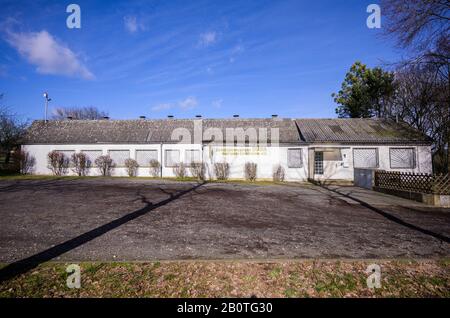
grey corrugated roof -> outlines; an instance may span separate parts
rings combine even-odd
[[[194,120],[187,120],[171,119],[169,120],[56,120],[51,120],[47,122],[41,121],[34,121],[28,131],[25,143],[34,144],[81,144],[104,143],[147,143],[170,142],[172,131],[176,128],[185,128],[193,132]]]
[[[275,118],[269,119],[252,119],[235,118],[231,119],[203,119],[203,132],[210,128],[219,128],[221,131],[225,139],[227,135],[227,128],[242,128],[247,135],[249,134],[249,129],[254,128],[256,131],[258,137],[262,136],[259,132],[260,127],[266,129],[267,137],[267,143],[270,143],[272,139],[271,133],[273,129],[278,129],[278,138],[279,143],[305,143],[300,138],[300,136],[294,120],[290,119]]]
[[[309,143],[378,143],[382,144],[403,143],[407,144],[411,143],[428,144],[431,142],[430,138],[424,135],[417,130],[412,128],[406,124],[384,119],[373,119],[348,118],[344,119],[295,119],[302,136],[302,140]]]
[[[174,130],[180,128],[186,129],[194,137],[194,122],[202,123],[203,132],[210,128],[218,128],[226,138],[226,128],[255,128],[259,135],[258,128],[267,128],[268,143],[271,138],[271,128],[279,129],[279,143],[414,143],[430,144],[430,139],[417,131],[404,124],[398,124],[391,121],[376,119],[284,119],[279,118],[265,119],[248,119],[234,118],[232,119],[173,119],[151,120],[73,120],[47,121],[34,121],[28,131],[24,144],[83,144],[106,143],[167,143],[174,142],[171,137]]]
[[[51,120],[46,123],[43,121],[34,121],[28,131],[25,143],[30,144],[80,144],[103,143],[145,143],[174,142],[171,137],[174,130],[178,128],[187,129],[193,138],[194,134],[194,122],[202,123],[203,132],[209,128],[219,128],[223,133],[223,137],[226,138],[226,128],[242,128],[245,130],[249,128],[255,128],[257,132],[259,128],[267,128],[268,143],[270,142],[271,132],[270,128],[278,128],[279,132],[279,142],[285,143],[301,142],[294,120],[288,119],[194,119],[164,119],[162,120],[63,120],[55,121]]]

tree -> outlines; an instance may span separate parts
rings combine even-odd
[[[101,119],[104,117],[108,116],[108,112],[100,111],[95,107],[89,106],[91,107],[73,107],[65,108],[63,107],[54,109],[52,119],[58,120],[62,120],[68,117],[72,117],[74,119],[88,119],[92,120]]]
[[[73,153],[71,157],[71,160],[73,164],[73,168],[72,170],[79,176],[86,176],[87,173],[90,167],[90,162],[85,154],[81,152],[77,153]]]
[[[436,74],[434,77],[434,86],[439,86],[442,88],[431,98],[440,100],[437,108],[432,112],[435,116],[445,116],[448,120],[450,112],[450,80],[449,76],[450,66],[450,2],[443,0],[383,0],[382,5],[386,22],[384,30],[386,35],[396,40],[398,46],[406,50],[410,56],[405,60],[400,63],[403,67],[413,65],[420,68],[427,68]],[[450,171],[450,125],[447,123],[438,130],[442,141],[434,141],[439,144],[442,142],[444,144],[438,152],[446,152],[447,172]],[[434,120],[439,121],[439,117],[435,117]]]
[[[97,167],[102,176],[110,176],[111,174],[111,172],[115,165],[113,159],[108,155],[102,155],[95,159],[95,164]]]
[[[341,86],[341,90],[337,93],[331,94],[335,102],[340,105],[335,109],[339,117],[364,118],[376,116],[381,118],[388,112],[387,107],[395,89],[394,84],[394,74],[383,70],[378,67],[371,69],[358,61],[352,65]]]
[[[26,121],[21,120],[17,114],[11,112],[9,108],[1,104],[0,105],[0,151],[5,152],[5,164],[9,163],[12,150],[20,145],[25,135],[28,124]],[[0,96],[0,102],[3,96],[2,93]]]

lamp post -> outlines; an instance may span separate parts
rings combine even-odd
[[[48,105],[48,102],[51,101],[51,97],[50,99],[49,96],[47,92],[44,92],[43,96],[45,99],[45,122],[47,122]]]

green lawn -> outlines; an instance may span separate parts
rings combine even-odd
[[[66,285],[67,274],[65,270],[69,263],[47,263],[0,285],[0,297],[248,297],[252,296],[263,297],[450,297],[450,260],[415,260],[392,261],[381,260],[367,261],[308,260],[302,261],[199,261],[100,263],[78,263],[81,267],[81,289],[69,289]],[[369,289],[366,283],[367,275],[365,271],[368,265],[374,263],[379,264],[381,268],[381,289]]]

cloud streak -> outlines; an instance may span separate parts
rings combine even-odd
[[[215,43],[217,39],[217,35],[216,32],[210,31],[211,32],[207,32],[200,34],[199,44],[204,47],[207,47]]]
[[[31,64],[36,66],[36,72],[43,74],[61,75],[71,77],[77,77],[90,80],[95,78],[92,72],[78,59],[77,55],[64,44],[59,42],[49,33],[45,30],[39,32],[17,33],[10,31],[6,31],[6,41],[14,48]]]
[[[126,30],[130,33],[136,33],[136,32],[145,30],[145,28],[143,24],[139,22],[136,16],[129,15],[124,17],[124,26]]]

